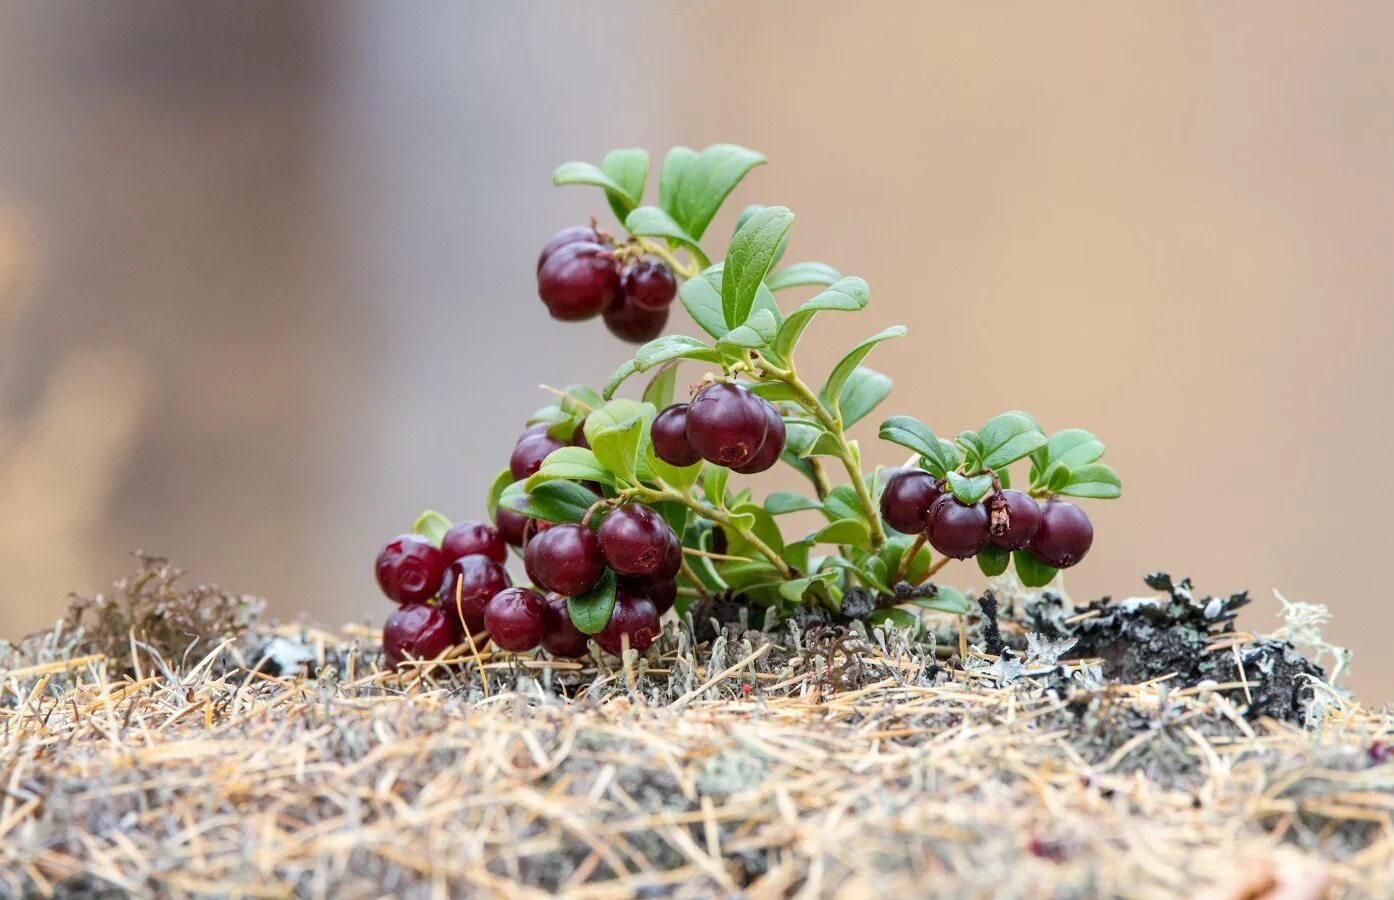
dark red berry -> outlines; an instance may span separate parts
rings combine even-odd
[[[674,533],[666,521],[649,507],[630,503],[612,511],[600,525],[597,534],[606,563],[619,575],[649,577],[659,570],[668,556]]]
[[[637,586],[650,600],[654,605],[660,617],[674,606],[677,596],[677,585],[676,580],[670,578],[665,580],[646,580]]]
[[[502,565],[507,559],[507,548],[504,539],[494,527],[475,521],[465,521],[452,526],[443,537],[441,548],[448,560],[454,560],[465,556],[477,554],[483,555]]]
[[[511,580],[505,568],[488,557],[477,554],[463,557],[451,563],[446,571],[440,594],[441,606],[452,616],[462,616],[462,626],[472,634],[478,634],[484,630],[484,611],[488,602],[493,596],[511,585]]]
[[[657,568],[645,578],[652,581],[659,581],[670,580],[676,577],[680,571],[683,560],[683,553],[681,541],[675,531],[669,526],[667,533],[667,546],[662,560]]]
[[[544,426],[534,426],[520,436],[510,457],[510,472],[515,481],[524,479],[533,474],[540,468],[543,461],[550,453],[564,446],[560,441],[548,435]]]
[[[619,289],[619,270],[613,254],[608,248],[597,243],[583,241],[565,244],[550,255],[538,273],[539,295],[553,318],[563,321],[577,321],[589,319],[601,313],[617,300]]]
[[[611,333],[622,340],[633,343],[644,343],[657,337],[663,330],[667,322],[669,314],[668,309],[651,310],[640,306],[627,297],[623,297],[603,311],[603,320]]]
[[[385,659],[390,668],[395,668],[408,658],[427,660],[436,658],[460,641],[460,634],[441,608],[413,603],[394,609],[385,622],[382,640]]]
[[[530,541],[525,552],[525,565],[530,576],[536,584],[546,590],[568,596],[579,596],[591,590],[605,572],[606,563],[595,533],[587,526],[577,523],[558,524]]]
[[[577,629],[572,622],[569,614],[567,597],[555,594],[548,597],[549,614],[546,633],[542,641],[542,647],[553,656],[572,659],[584,656],[588,651],[589,636]]]
[[[655,453],[659,459],[675,467],[684,467],[692,465],[700,461],[702,457],[688,440],[687,433],[688,404],[682,403],[668,406],[658,414],[651,426],[651,437]]]
[[[742,466],[754,459],[764,442],[769,425],[761,399],[741,386],[729,383],[716,383],[706,387],[692,400],[687,415],[687,435],[690,443],[706,461],[728,467]]]
[[[1070,502],[1056,499],[1040,504],[1040,524],[1028,548],[1031,555],[1039,561],[1055,568],[1067,568],[1076,564],[1083,559],[1092,545],[1093,533],[1092,523],[1082,509]]]
[[[592,226],[570,226],[555,233],[540,253],[537,265],[537,270],[539,274],[547,260],[560,248],[567,245],[580,242],[588,242],[603,245],[607,244],[610,235]]]
[[[572,446],[580,447],[590,449],[590,445],[584,430],[585,420],[581,420],[583,421],[577,425],[570,442]]]
[[[925,530],[928,510],[943,493],[936,480],[930,473],[916,469],[905,469],[895,474],[887,481],[880,499],[880,508],[884,522],[897,531],[908,534],[920,533]]]
[[[927,515],[926,530],[928,541],[932,547],[943,555],[959,559],[965,559],[974,556],[986,547],[989,541],[988,512],[983,504],[964,505],[951,494],[945,494],[932,504]]]
[[[446,556],[440,549],[419,535],[407,534],[390,541],[378,554],[375,568],[378,584],[388,598],[399,603],[411,603],[427,599],[439,590],[446,565]]]
[[[991,544],[1011,550],[1025,549],[1035,536],[1041,521],[1041,510],[1036,501],[1029,495],[1019,490],[1009,489],[988,497],[985,504],[989,512],[989,527]]]
[[[542,640],[547,628],[550,610],[543,596],[532,590],[514,587],[500,592],[490,599],[485,609],[485,625],[494,643],[504,650],[516,653],[526,652],[538,646]]]
[[[608,653],[619,655],[623,649],[623,637],[627,636],[630,647],[640,653],[646,651],[660,633],[659,613],[655,605],[646,594],[631,586],[618,586],[616,593],[615,603],[610,621],[600,633],[594,636],[597,643]]]
[[[754,474],[768,470],[777,462],[785,446],[786,432],[784,421],[774,405],[756,395],[763,408],[767,425],[766,435],[763,443],[753,458],[743,465],[731,467],[732,471],[742,474]]]
[[[621,280],[621,292],[625,299],[641,308],[651,310],[666,310],[671,304],[676,296],[677,286],[676,280],[667,266],[661,262],[645,258],[638,261],[624,270]]]
[[[529,518],[511,509],[500,506],[497,510],[495,516],[495,523],[499,533],[505,543],[515,547],[523,547],[525,535]]]

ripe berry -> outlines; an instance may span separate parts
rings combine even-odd
[[[603,311],[603,320],[611,333],[622,340],[633,343],[643,343],[654,339],[661,333],[667,322],[669,314],[668,309],[652,310],[640,306],[629,299],[623,297]]]
[[[584,431],[585,421],[583,418],[582,422],[577,425],[570,441],[570,445],[587,449],[590,449],[590,445]]]
[[[1024,549],[1036,534],[1041,521],[1041,509],[1034,499],[1022,491],[1009,489],[988,498],[985,504],[989,512],[990,542],[996,546],[1012,550]]]
[[[659,581],[675,579],[680,570],[683,560],[683,553],[681,541],[675,531],[670,526],[667,531],[667,544],[663,558],[657,568],[646,577],[648,581]]]
[[[666,310],[671,304],[676,296],[677,284],[673,274],[666,265],[661,262],[645,258],[626,268],[621,277],[621,290],[624,298],[629,302],[641,308],[651,310]]]
[[[477,554],[483,555],[500,564],[506,561],[507,551],[504,539],[496,529],[486,524],[475,521],[465,521],[452,526],[443,537],[441,548],[447,559],[454,560],[465,556]]]
[[[566,596],[579,596],[591,590],[605,572],[606,563],[595,533],[587,526],[577,523],[559,524],[543,533],[529,543],[525,552],[525,565],[530,576],[536,584],[546,590]]]
[[[687,426],[689,405],[684,403],[669,405],[657,415],[651,427],[651,437],[655,453],[659,459],[675,467],[684,467],[692,465],[701,460],[701,455],[694,449],[687,436]]]
[[[577,629],[571,620],[565,596],[555,594],[548,597],[549,614],[546,633],[542,641],[542,647],[553,656],[572,659],[584,656],[588,651],[589,636]]]
[[[619,271],[613,254],[607,247],[588,241],[565,244],[550,255],[538,273],[539,295],[553,318],[563,321],[578,321],[593,318],[615,302],[619,292]]]
[[[663,580],[647,580],[635,585],[639,590],[647,596],[654,605],[660,617],[674,606],[677,596],[677,585],[676,580],[670,578]]]
[[[754,474],[768,470],[777,462],[785,446],[786,430],[784,422],[774,405],[756,395],[757,400],[762,404],[767,426],[764,442],[751,460],[745,464],[731,467],[732,471],[742,474]]]
[[[547,455],[563,446],[561,442],[547,434],[546,425],[537,425],[531,427],[520,436],[510,457],[510,472],[515,481],[522,480],[535,473],[540,467]]]
[[[929,509],[927,520],[927,538],[931,546],[943,555],[959,559],[965,559],[974,556],[989,544],[989,516],[984,504],[963,505],[953,494],[943,494]]]
[[[446,563],[446,556],[440,549],[419,535],[409,534],[399,536],[387,544],[377,556],[375,569],[378,584],[388,598],[399,603],[411,603],[427,599],[439,590]]]
[[[382,640],[385,659],[389,667],[395,668],[407,658],[434,659],[460,641],[460,634],[442,609],[418,603],[412,603],[393,610],[385,622]]]
[[[753,460],[764,442],[769,425],[761,399],[741,386],[729,383],[714,383],[705,388],[692,400],[687,415],[687,434],[689,441],[702,457],[710,462],[727,467],[743,466]]]
[[[892,476],[885,485],[880,501],[881,514],[885,523],[897,531],[908,534],[918,533],[925,530],[929,508],[943,493],[933,475],[920,469],[905,469]]]
[[[664,519],[648,507],[636,504],[628,504],[612,511],[600,526],[597,535],[606,562],[619,575],[644,577],[651,576],[660,569],[668,555],[673,532]]]
[[[1070,502],[1056,499],[1047,501],[1040,506],[1041,515],[1039,527],[1028,548],[1029,552],[1039,561],[1055,568],[1069,568],[1082,560],[1092,545],[1093,533],[1092,523],[1082,509]]]
[[[495,516],[495,523],[499,533],[506,544],[516,547],[522,547],[524,543],[525,533],[527,529],[528,518],[520,513],[508,508],[500,506],[497,510]]]
[[[446,571],[440,594],[441,605],[452,616],[463,615],[462,626],[472,634],[477,634],[485,630],[484,621],[484,611],[488,602],[493,596],[511,585],[511,579],[503,566],[485,556],[476,554],[463,557],[452,562]]]
[[[630,647],[641,653],[648,649],[660,632],[659,614],[655,605],[646,595],[633,587],[619,586],[617,590],[611,619],[604,629],[593,638],[608,653],[619,655],[623,649],[622,637],[628,635]]]
[[[550,610],[543,596],[532,590],[513,587],[500,592],[490,599],[485,609],[485,625],[494,643],[504,650],[519,653],[534,649],[542,640],[547,628]]]
[[[540,273],[545,263],[557,250],[566,245],[581,242],[589,242],[602,245],[607,244],[610,235],[592,226],[569,226],[555,233],[540,252],[536,271]]]

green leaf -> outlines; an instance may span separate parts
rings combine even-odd
[[[676,467],[659,458],[654,450],[650,434],[645,434],[643,452],[650,471],[664,482],[680,491],[685,491],[696,483],[703,470],[704,463],[700,460],[690,466]]]
[[[801,305],[786,318],[773,345],[777,353],[786,359],[790,357],[803,332],[817,313],[826,310],[853,312],[864,308],[870,300],[869,288],[864,280],[855,276],[840,279],[825,290]]]
[[[853,546],[865,549],[870,547],[868,524],[862,519],[841,519],[824,526],[804,539],[816,543]]]
[[[767,276],[766,283],[772,292],[799,286],[817,285],[830,286],[837,282],[842,276],[837,270],[825,264],[816,262],[805,262],[792,264]]]
[[[906,327],[897,325],[887,328],[858,344],[836,365],[820,393],[820,401],[833,417],[840,416],[840,399],[842,391],[854,371],[875,346],[885,341],[906,335]]]
[[[490,486],[486,499],[486,510],[490,521],[495,521],[497,517],[497,512],[499,505],[499,499],[505,489],[514,482],[509,468],[505,468],[498,473]]]
[[[621,195],[607,190],[607,198],[617,219],[622,222],[642,199],[647,179],[649,162],[647,152],[641,148],[615,149],[604,157],[601,164],[602,171],[624,191]]]
[[[936,437],[928,427],[914,418],[907,416],[895,416],[883,421],[878,432],[880,438],[921,454],[923,467],[937,478],[944,478],[948,472],[958,466],[959,456],[953,445]]]
[[[603,397],[607,399],[611,398],[617,389],[630,377],[638,372],[638,366],[634,360],[630,359],[621,364],[608,378],[602,390]]]
[[[711,362],[721,362],[723,358],[718,351],[699,340],[681,335],[667,335],[649,342],[638,349],[635,354],[635,361],[638,371],[642,372],[667,362],[680,359],[693,359]]]
[[[428,510],[422,512],[413,525],[412,532],[425,538],[436,546],[441,546],[444,535],[452,526],[451,521],[442,514],[434,510]]]
[[[835,521],[839,519],[856,519],[865,521],[865,516],[861,508],[856,490],[850,485],[839,485],[830,490],[823,502],[824,511],[830,521]]]
[[[592,450],[580,447],[568,447],[556,449],[544,459],[538,471],[528,478],[525,483],[525,489],[529,491],[546,482],[561,479],[577,481],[594,481],[606,484],[614,484],[615,476],[609,469],[602,465]]]
[[[910,632],[912,635],[917,634],[922,626],[918,616],[906,610],[898,608],[888,608],[874,611],[865,620],[866,624],[869,629],[879,628],[883,631],[888,631],[893,628]]]
[[[579,522],[598,499],[591,491],[577,483],[569,481],[551,481],[539,485],[531,491],[525,490],[523,482],[516,482],[504,489],[500,496],[499,503],[501,507],[511,509],[528,517],[553,522]]]
[[[745,561],[728,561],[718,564],[717,571],[721,579],[735,592],[747,591],[757,587],[780,584],[786,579],[766,560],[762,558]]]
[[[1070,483],[1074,473],[1066,466],[1059,463],[1052,465],[1045,479],[1045,486],[1049,492],[1057,493]]]
[[[747,502],[735,505],[731,511],[734,516],[746,519],[745,529],[777,553],[783,552],[784,542],[782,534],[772,515],[761,506]],[[761,553],[741,535],[727,531],[728,551],[731,555],[751,557],[756,557]]]
[[[731,329],[726,325],[722,302],[723,270],[720,263],[705,270],[700,276],[690,279],[681,286],[679,294],[685,308],[702,329],[718,340],[726,336]],[[761,285],[757,292],[754,309],[768,309],[778,323],[782,321],[777,304],[767,287]]]
[[[1041,588],[1049,584],[1054,578],[1058,570],[1037,560],[1028,552],[1024,550],[1014,551],[1013,556],[1017,574],[1024,586],[1031,588]]]
[[[768,309],[756,309],[743,324],[733,329],[718,341],[718,346],[725,348],[748,349],[761,349],[767,347],[773,340],[779,328],[779,323]]]
[[[844,428],[849,427],[866,416],[889,395],[892,388],[892,381],[889,377],[860,365],[852,373],[842,390],[838,405],[842,412]]]
[[[601,187],[611,196],[622,205],[632,209],[638,203],[639,195],[630,193],[626,186],[618,181],[601,168],[589,163],[577,161],[571,161],[562,164],[554,170],[552,182],[556,185],[583,184]],[[612,200],[612,205],[621,221],[625,219]],[[640,194],[643,189],[640,183]]]
[[[757,291],[768,272],[779,244],[792,224],[795,215],[786,207],[767,207],[754,214],[734,236],[728,248],[723,271],[722,300],[723,318],[727,327],[733,329],[745,322],[753,307]]]
[[[911,601],[912,605],[922,608],[953,615],[964,615],[969,611],[970,605],[966,597],[958,591],[949,587],[939,586],[936,595],[932,597],[920,598]]]
[[[816,501],[793,492],[777,491],[770,494],[765,500],[764,509],[772,515],[781,515],[800,511],[821,509],[821,505]]]
[[[699,265],[704,267],[709,265],[709,260],[695,237],[686,231],[663,210],[652,206],[641,206],[634,209],[624,220],[624,226],[631,234],[649,237],[660,237],[685,246],[693,255]]]
[[[642,396],[643,401],[652,404],[656,409],[661,410],[672,404],[675,396],[678,361],[671,361],[662,365],[646,387]]]
[[[744,209],[738,218],[734,227],[733,236],[755,215],[770,208],[760,204],[751,204]],[[787,231],[779,242],[774,252],[771,262],[771,268],[778,263],[786,251],[789,241],[789,236]]]
[[[713,505],[724,508],[726,496],[726,486],[730,473],[728,468],[713,464],[705,467],[701,474],[702,488],[708,502]]]
[[[886,578],[891,579],[899,570],[905,554],[914,544],[915,538],[908,535],[895,535],[888,538],[882,549],[880,557],[888,574]],[[926,577],[932,562],[932,553],[927,545],[920,545],[902,578],[913,584],[918,584]]]
[[[880,560],[874,557],[865,557],[865,565],[853,562],[836,555],[830,555],[822,560],[821,567],[844,571],[859,580],[865,585],[881,593],[890,593],[890,588],[885,582],[884,578],[876,573],[875,568],[882,568]]]
[[[836,572],[829,571],[782,582],[779,586],[779,594],[785,599],[793,603],[801,603],[810,590],[816,588],[825,588],[836,579]]]
[[[995,469],[1004,467],[1046,445],[1047,440],[1031,418],[1019,413],[1005,413],[993,418],[977,432],[983,467]]]
[[[1056,464],[1074,468],[1096,462],[1105,453],[1105,446],[1090,432],[1080,429],[1066,429],[1051,435],[1045,445],[1032,454],[1033,483]]]
[[[810,421],[786,419],[786,451],[799,459],[817,455],[836,455],[838,451],[835,437],[820,425]]]
[[[748,172],[766,161],[762,154],[732,144],[717,144],[706,147],[698,154],[685,147],[673,148],[666,157],[660,184],[660,205],[689,233],[700,239],[725,199]]]
[[[1000,575],[1005,572],[1011,561],[1011,551],[992,544],[985,548],[976,557],[979,568],[985,576],[992,577]]]
[[[981,500],[993,487],[991,475],[984,473],[973,476],[968,476],[956,471],[951,471],[946,475],[949,488],[956,498],[966,505],[972,505]]]
[[[1115,499],[1121,496],[1121,481],[1115,470],[1106,464],[1093,463],[1084,465],[1069,471],[1069,482],[1063,487],[1058,489],[1058,493],[1075,497],[1101,499]]]
[[[597,584],[586,594],[569,598],[567,602],[568,613],[574,626],[583,633],[594,636],[604,629],[609,622],[614,609],[617,581],[613,571],[606,569]]]
[[[799,395],[791,386],[784,382],[774,381],[764,381],[745,385],[750,391],[773,403],[782,402],[794,402],[799,399]]]
[[[613,474],[617,480],[632,483],[638,478],[638,453],[643,432],[656,413],[650,405],[630,400],[617,399],[609,401],[586,418],[585,435],[593,453],[600,465]]]

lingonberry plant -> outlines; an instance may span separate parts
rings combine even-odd
[[[975,558],[983,574],[996,577],[1012,566],[1025,586],[1041,587],[1085,557],[1094,537],[1089,517],[1070,498],[1116,499],[1122,490],[1116,472],[1100,461],[1105,446],[1086,430],[1068,429],[1049,434],[1027,412],[1008,411],[949,441],[908,415],[882,422],[878,437],[913,452],[902,468],[865,471],[860,444],[847,433],[888,398],[891,380],[862,364],[874,348],[907,332],[891,325],[855,344],[814,389],[795,359],[800,338],[820,312],[859,313],[870,301],[866,282],[814,261],[776,267],[784,256],[794,215],[784,206],[747,206],[721,260],[714,263],[704,244],[708,227],[730,193],[764,157],[737,145],[713,145],[699,152],[680,146],[667,153],[659,178],[658,205],[642,205],[650,163],[644,150],[613,150],[598,166],[572,161],[555,170],[554,183],[599,186],[622,227],[618,236],[592,223],[562,229],[544,246],[537,264],[538,293],[553,318],[567,322],[601,317],[614,335],[643,345],[598,390],[573,384],[532,416],[489,494],[488,510],[497,528],[474,521],[456,525],[428,510],[409,535],[390,541],[377,560],[378,581],[404,611],[417,604],[442,609],[454,642],[524,653],[540,645],[554,655],[574,657],[587,653],[587,636],[608,653],[649,648],[668,609],[704,613],[715,597],[746,603],[752,626],[808,608],[910,628],[919,626],[912,606],[963,615],[968,603],[959,592],[927,582],[948,560]],[[441,646],[440,616],[401,612],[384,632],[390,661]],[[752,487],[732,479],[764,472],[783,461],[809,482],[807,493],[776,491],[758,501]],[[706,337],[660,336],[676,296]],[[504,543],[521,553],[532,589],[512,586],[501,564]],[[779,518],[809,510],[827,520],[809,533],[787,537]],[[679,397],[678,366],[699,363],[705,372]],[[648,376],[638,400],[615,397],[621,388],[638,376]],[[796,306],[782,308],[775,295],[800,289],[813,295]],[[1011,468],[1029,463],[1024,489],[1014,488]]]

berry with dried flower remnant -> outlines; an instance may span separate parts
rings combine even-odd
[[[403,534],[386,544],[376,558],[375,573],[379,586],[387,597],[397,603],[410,603],[426,600],[439,590],[446,565],[446,556],[440,549],[421,536],[413,534]]]
[[[437,658],[460,640],[460,633],[441,608],[419,603],[409,603],[392,611],[385,622],[382,641],[385,660],[390,668],[395,668],[408,659],[428,660]]]

